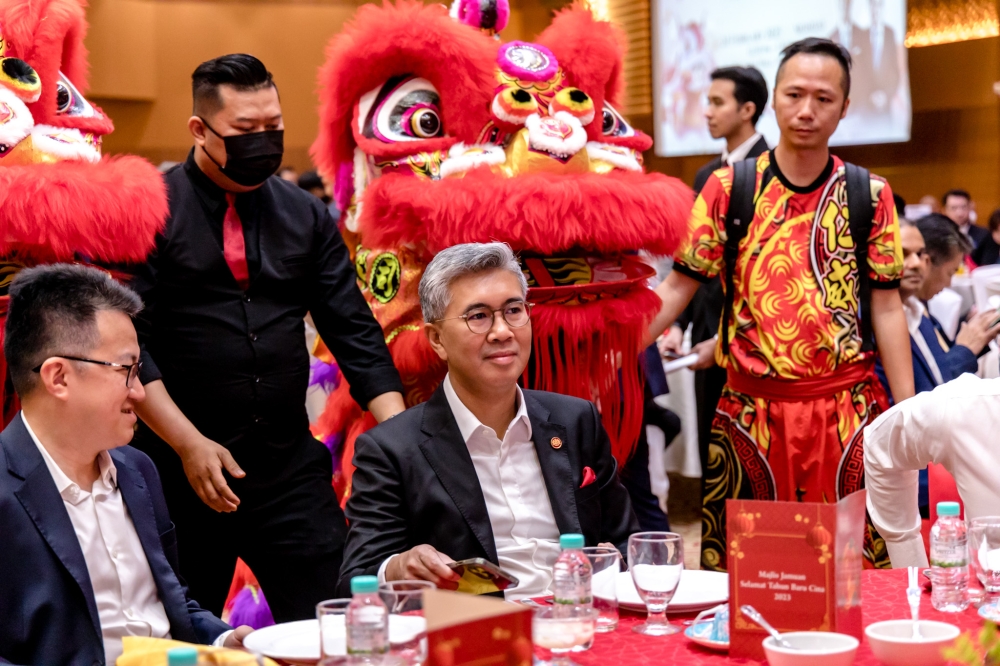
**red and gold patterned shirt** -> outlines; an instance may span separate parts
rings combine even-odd
[[[717,363],[754,376],[799,379],[829,374],[843,364],[865,359],[859,334],[855,247],[849,228],[844,163],[832,156],[827,169],[812,185],[802,188],[789,184],[768,151],[757,158],[757,182],[754,217],[739,247],[740,251],[734,275],[733,321],[729,321],[730,347],[728,358],[723,356],[720,343],[716,350]],[[724,168],[713,173],[697,198],[689,222],[687,237],[676,252],[674,269],[704,282],[724,270],[725,221],[732,183],[733,168]],[[871,176],[872,201],[876,204],[870,238],[867,270],[872,288],[897,288],[903,269],[897,216],[890,187],[883,178]]]

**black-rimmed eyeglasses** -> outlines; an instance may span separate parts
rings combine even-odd
[[[474,308],[462,315],[455,317],[433,320],[437,322],[455,319],[464,319],[470,331],[475,334],[483,334],[489,332],[494,325],[496,313],[500,312],[506,324],[513,328],[519,328],[528,324],[530,319],[530,311],[534,304],[523,301],[509,302],[501,308],[495,310],[485,307]]]
[[[111,367],[117,369],[123,369],[127,370],[126,381],[126,387],[131,388],[131,385],[141,370],[142,365],[141,361],[131,364],[122,364],[85,358],[61,355],[55,355],[49,358],[63,358],[69,360],[89,363]],[[38,374],[43,364],[40,364],[31,370]]]

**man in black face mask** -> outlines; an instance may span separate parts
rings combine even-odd
[[[277,622],[312,618],[316,602],[335,596],[346,530],[344,517],[331,486],[332,462],[330,450],[311,436],[304,402],[310,370],[302,318],[308,313],[339,364],[355,399],[380,421],[403,410],[402,387],[380,329],[356,285],[356,273],[337,228],[322,202],[290,183],[273,176],[283,157],[283,122],[278,92],[266,67],[251,55],[233,54],[202,63],[193,74],[194,113],[187,123],[196,143],[186,162],[166,173],[171,215],[147,264],[137,273],[134,285],[147,306],[137,322],[144,366],[140,377],[148,396],[137,412],[142,421],[134,444],[148,453],[158,465],[176,530],[182,572],[194,596],[217,614],[222,611],[237,557],[242,557],[257,576]]]

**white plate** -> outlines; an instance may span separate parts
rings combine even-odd
[[[684,570],[681,575],[680,583],[668,607],[668,613],[681,612],[687,613],[706,609],[727,601],[729,592],[729,582],[727,573],[698,570]],[[646,607],[636,590],[630,572],[622,572],[617,575],[617,594],[619,606],[631,610],[645,611]]]
[[[278,624],[255,631],[244,640],[244,647],[248,650],[273,658],[298,663],[315,663],[319,661],[320,651],[319,622],[314,619]],[[399,644],[413,639],[426,630],[426,620],[418,616],[389,615],[389,635],[390,643]],[[334,644],[333,652],[338,655],[346,655],[344,619],[342,615],[329,616]]]

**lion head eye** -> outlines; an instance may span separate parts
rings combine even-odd
[[[635,131],[609,103],[605,102],[602,115],[602,131],[603,135],[608,136],[621,137],[634,135]]]
[[[64,74],[61,71],[56,86],[56,94],[57,114],[64,115],[86,117],[94,116],[95,112],[91,106]]]
[[[441,116],[439,93],[427,79],[411,76],[392,78],[380,87],[364,96],[359,105],[359,116],[362,120],[361,131],[364,136],[389,143],[437,138],[445,135],[444,126]]]

